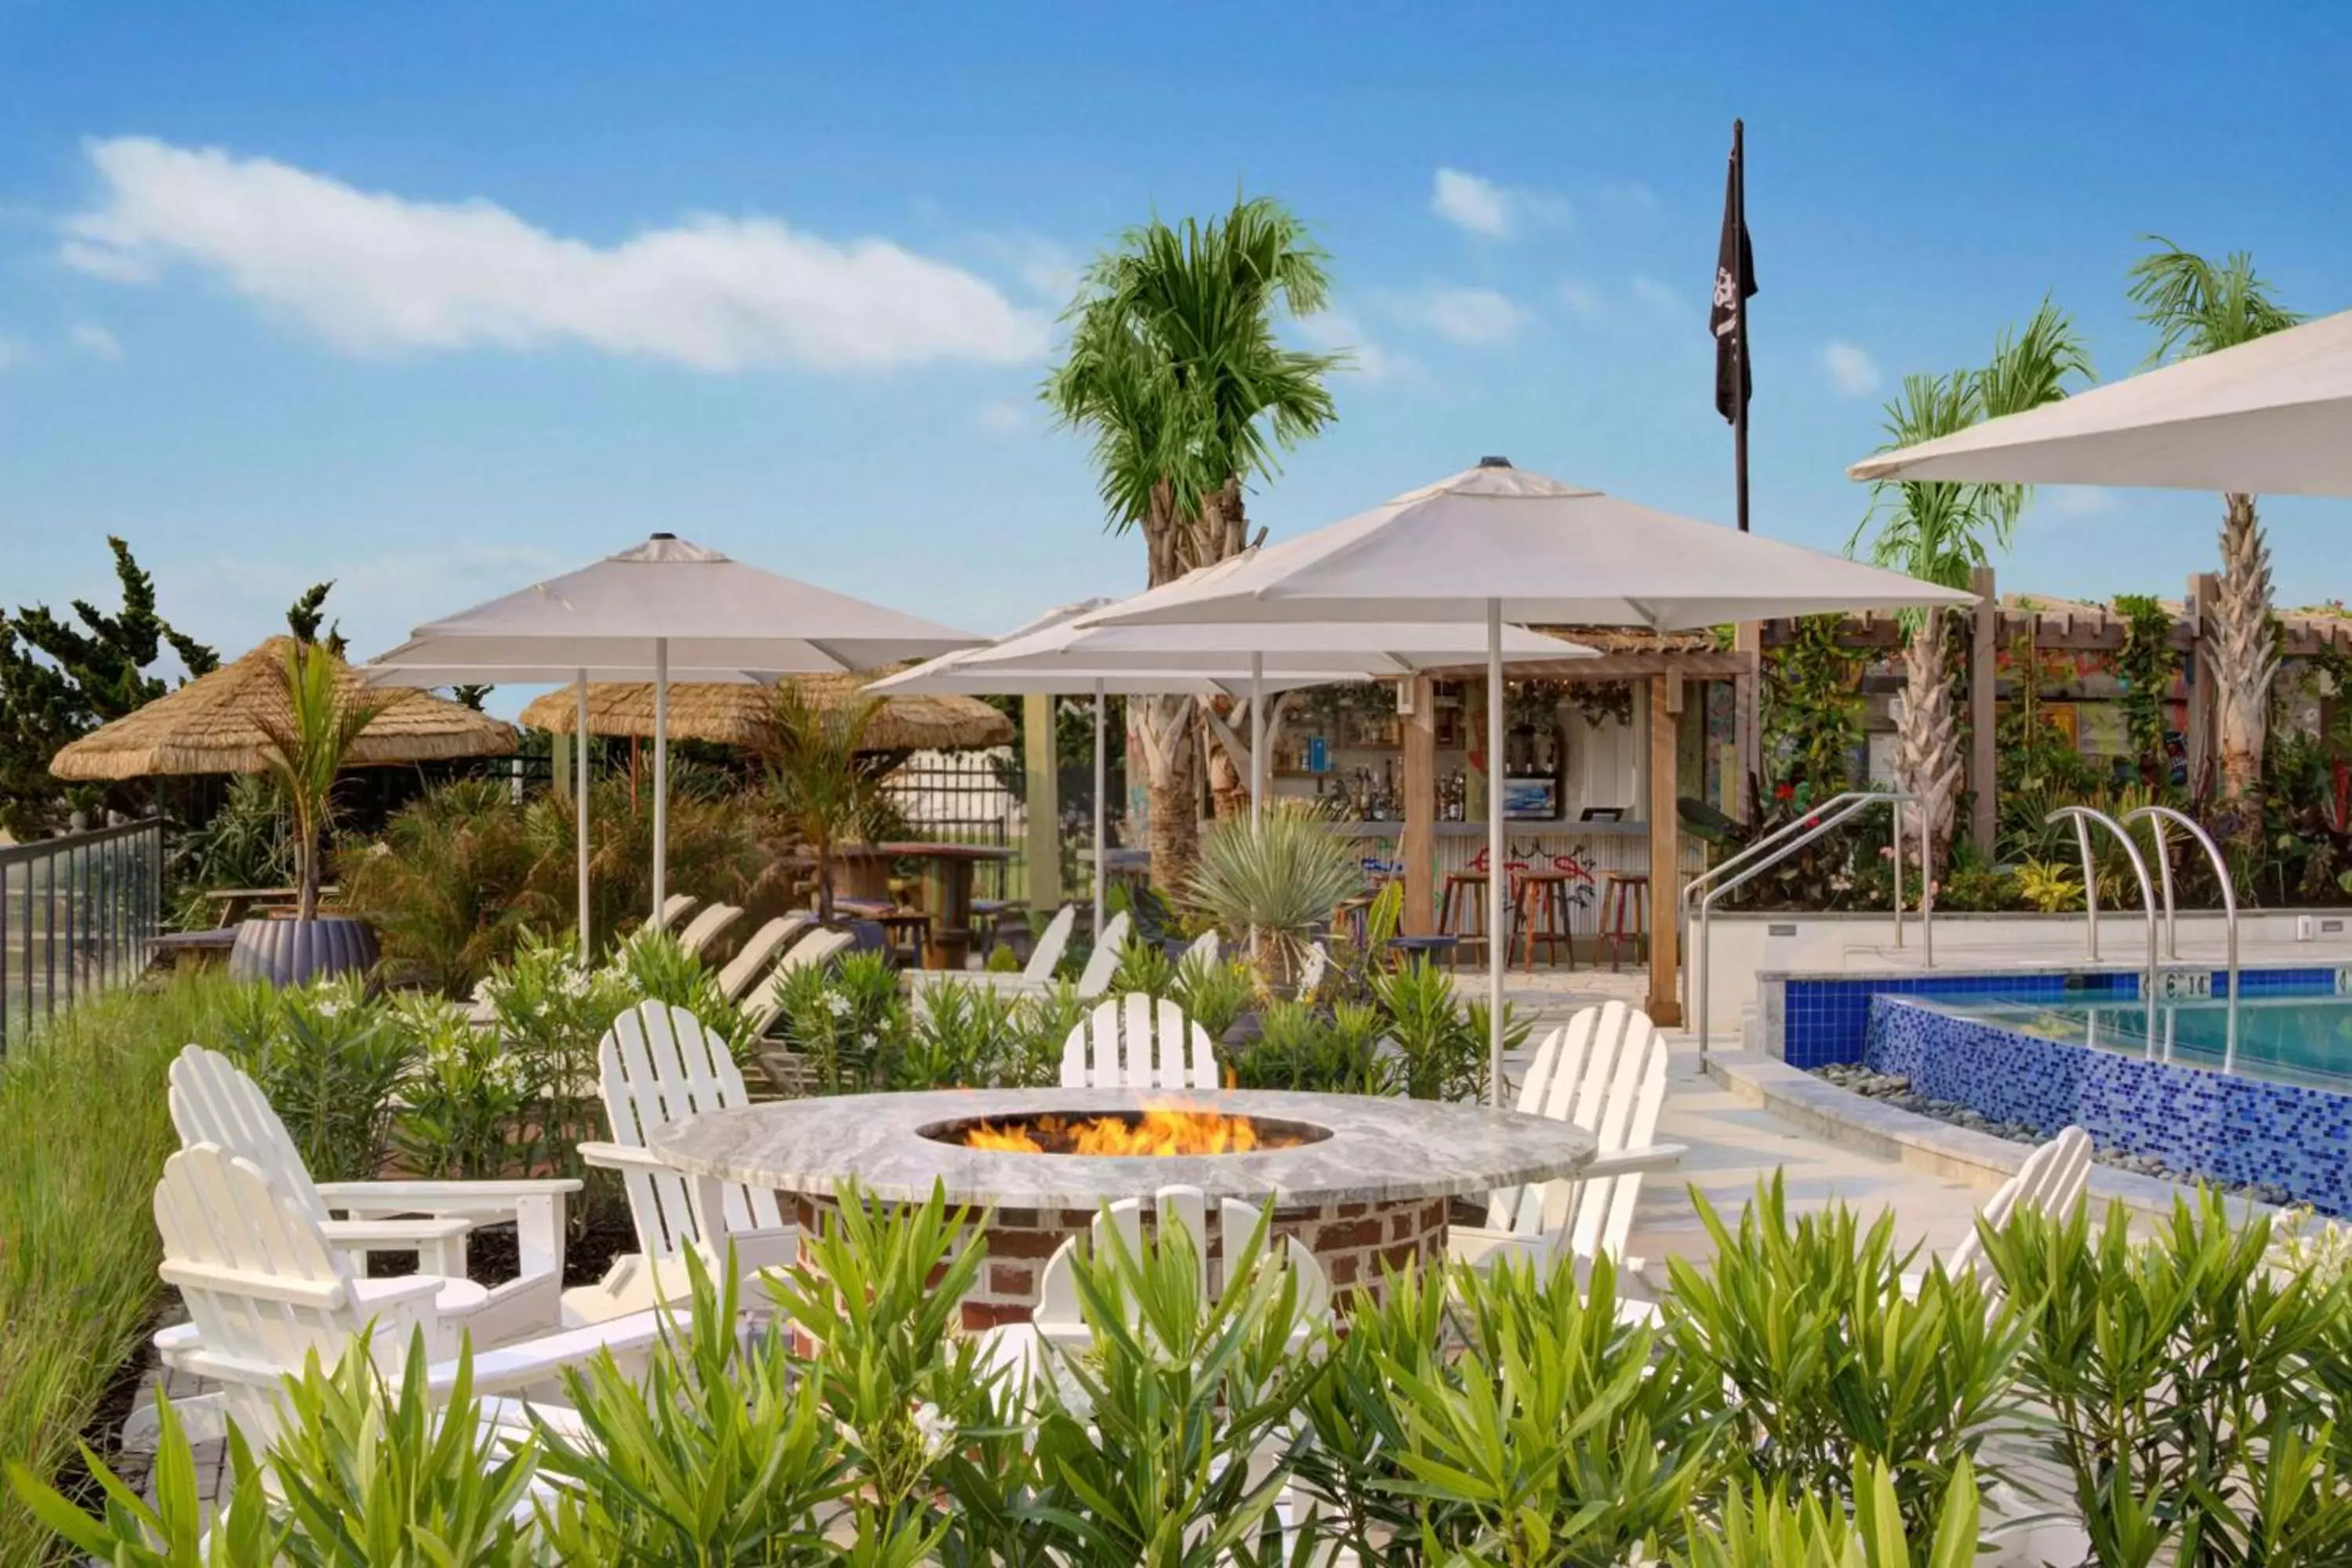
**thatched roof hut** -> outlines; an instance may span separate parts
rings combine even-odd
[[[866,732],[866,750],[876,752],[971,749],[1012,743],[1016,733],[1010,718],[987,703],[964,696],[894,696],[887,699]],[[677,683],[668,689],[668,723],[670,737],[742,746],[756,744],[772,710],[771,687],[741,683]],[[654,692],[650,683],[607,683],[589,685],[589,730],[594,735],[654,737]],[[857,698],[868,678],[846,673],[788,677],[786,682],[813,705],[830,708]],[[576,696],[564,688],[536,698],[520,715],[522,725],[568,734],[575,728]]]
[[[114,781],[151,775],[254,773],[264,771],[269,741],[261,722],[283,704],[282,669],[292,638],[281,636],[63,747],[49,760],[49,771],[60,779]],[[515,728],[497,719],[423,691],[370,690],[347,666],[340,673],[345,693],[389,702],[358,738],[345,760],[348,767],[383,766],[512,752],[519,740]]]

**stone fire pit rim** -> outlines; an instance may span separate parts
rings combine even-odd
[[[1199,1187],[1210,1197],[1293,1206],[1451,1198],[1572,1174],[1593,1157],[1592,1139],[1569,1123],[1479,1106],[1384,1098],[1281,1091],[1044,1089],[903,1092],[786,1100],[690,1118],[653,1134],[654,1153],[689,1173],[781,1191],[831,1197],[850,1186],[878,1202],[920,1203],[940,1184],[951,1204],[1006,1209],[1094,1210],[1108,1202],[1179,1184]],[[1129,1112],[1170,1101],[1229,1114],[1309,1123],[1329,1129],[1331,1137],[1292,1148],[1204,1156],[1083,1156],[973,1150],[924,1137],[923,1129],[978,1118]]]

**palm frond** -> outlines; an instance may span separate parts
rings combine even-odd
[[[2140,319],[2158,329],[2158,342],[2148,357],[2149,364],[2205,354],[2238,345],[2297,324],[2305,318],[2276,303],[2268,284],[2256,273],[2250,252],[2232,252],[2220,267],[2158,235],[2142,237],[2154,249],[2131,267],[2129,298],[2141,307]]]

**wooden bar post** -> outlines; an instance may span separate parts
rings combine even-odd
[[[1735,650],[1747,661],[1745,669],[1733,677],[1735,709],[1735,741],[1739,775],[1734,784],[1732,815],[1743,822],[1748,821],[1753,802],[1749,781],[1761,782],[1761,731],[1760,692],[1763,622],[1738,623],[1735,634]]]
[[[1974,611],[1969,657],[1969,721],[1971,728],[1968,777],[1972,795],[1969,833],[1979,854],[1990,862],[1996,855],[1998,812],[1997,694],[2000,612],[1995,570],[1987,564],[1973,569],[1970,586],[1979,601]]]
[[[2211,616],[2218,591],[2218,577],[2212,574],[2195,574],[2189,578],[2183,605],[2189,636],[2184,664],[2187,701],[2185,742],[2187,782],[2193,795],[2210,788],[2215,777],[2216,717],[2213,668],[2205,648],[2211,631]]]
[[[1650,679],[1648,769],[1650,951],[1648,1015],[1660,1026],[1677,1026],[1683,1021],[1676,988],[1679,959],[1675,915],[1679,864],[1677,717],[1683,706],[1681,675],[1670,670]]]
[[[1399,930],[1410,935],[1430,934],[1434,929],[1434,849],[1436,806],[1435,684],[1429,676],[1415,676],[1407,684],[1411,709],[1402,721],[1402,755],[1403,821],[1398,853],[1402,865],[1403,903]]]
[[[1057,754],[1056,751],[1055,697],[1031,695],[1023,698],[1023,721],[1026,808],[1025,864],[1025,895],[1033,926],[1051,917],[1062,902]]]

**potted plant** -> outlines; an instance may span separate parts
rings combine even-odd
[[[333,818],[335,782],[358,736],[386,705],[348,689],[342,666],[324,646],[294,640],[287,645],[279,693],[256,720],[265,735],[264,771],[285,803],[295,864],[299,902],[293,921],[249,920],[241,924],[231,955],[231,973],[240,979],[263,979],[277,984],[299,984],[318,976],[369,970],[378,958],[373,932],[363,920],[320,916],[318,910],[325,837]]]

